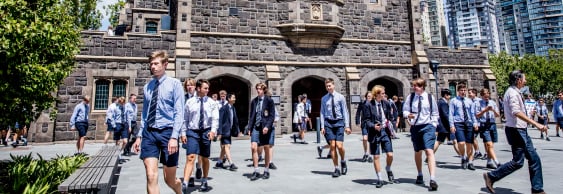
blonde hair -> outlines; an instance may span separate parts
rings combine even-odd
[[[380,85],[375,85],[372,89],[371,91],[374,98],[378,95],[382,93],[383,91],[384,93],[385,87]]]
[[[183,84],[184,88],[186,91],[187,92],[188,92],[187,90],[187,86],[190,85],[195,87],[196,82],[195,79],[191,78],[189,78],[185,80]]]
[[[120,104],[124,104],[125,102],[125,97],[124,96],[120,96],[118,99],[118,103]]]
[[[152,52],[150,56],[149,57],[149,63],[153,60],[157,58],[161,58],[161,63],[165,63],[168,62],[169,55],[168,55],[166,51],[162,50],[158,50],[153,52]]]

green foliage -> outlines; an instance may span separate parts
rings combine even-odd
[[[47,193],[56,193],[58,185],[64,181],[68,177],[81,165],[89,158],[82,155],[76,156],[58,156],[51,160],[45,160],[38,154],[39,159],[33,159],[31,153],[27,155],[19,156],[10,155],[12,159],[9,163],[5,163],[2,167],[6,167],[7,171],[7,177],[2,177],[6,183],[0,185],[0,193],[22,193],[26,194]]]
[[[110,25],[114,27],[115,28],[119,23],[119,12],[123,9],[125,5],[125,1],[119,0],[116,3],[111,5],[105,6],[104,7],[105,10],[107,15],[109,15],[109,19]]]
[[[563,74],[563,50],[550,50],[547,57],[528,54],[522,57],[518,56],[511,56],[504,52],[494,55],[489,55],[489,61],[491,68],[497,79],[497,87],[500,95],[508,88],[508,76],[511,71],[519,69],[523,70],[526,74],[527,85],[529,86],[530,90],[534,96],[540,96],[544,97],[555,92],[561,88],[561,83],[563,83],[563,76],[559,76]]]
[[[85,29],[98,28],[100,24],[98,14],[95,10],[97,0],[44,0],[40,1],[20,0],[1,0],[0,5],[0,42],[0,58],[2,62],[0,70],[0,116],[0,126],[12,125],[16,122],[29,123],[37,119],[42,111],[50,109],[55,99],[55,92],[63,79],[69,75],[75,65],[74,56],[79,52],[80,38],[79,30]]]

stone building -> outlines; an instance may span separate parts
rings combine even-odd
[[[356,112],[357,102],[363,94],[376,84],[385,85],[388,96],[407,96],[410,92],[410,80],[419,77],[428,78],[428,91],[434,93],[436,86],[428,60],[437,60],[441,62],[439,69],[439,87],[443,88],[459,82],[466,82],[471,87],[491,86],[496,97],[495,80],[489,68],[486,56],[487,50],[481,47],[453,50],[443,47],[427,47],[423,46],[418,0],[256,0],[252,1],[238,0],[129,0],[120,20],[131,30],[117,36],[107,36],[106,32],[94,31],[82,32],[83,43],[80,54],[76,56],[77,66],[73,74],[64,80],[58,91],[57,118],[53,122],[47,119],[48,113],[32,126],[33,140],[40,142],[76,139],[77,133],[71,130],[68,122],[74,107],[83,95],[92,95],[89,139],[101,139],[106,129],[104,125],[105,113],[110,97],[133,94],[139,94],[138,103],[142,106],[142,87],[151,79],[147,57],[153,50],[167,50],[171,57],[167,74],[183,81],[187,78],[209,79],[211,83],[211,93],[224,89],[237,95],[236,107],[242,127],[247,123],[250,99],[257,95],[254,86],[260,82],[266,82],[277,103],[281,118],[276,127],[276,133],[291,133],[293,104],[299,94],[307,93],[312,102],[313,118],[319,115],[320,99],[326,92],[324,85],[324,78],[334,78],[337,91],[346,96],[351,115]]]

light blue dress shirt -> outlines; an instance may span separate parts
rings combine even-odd
[[[561,118],[563,117],[563,109],[562,104],[563,102],[560,100],[556,100],[553,105],[553,109],[552,111],[554,119]]]
[[[403,115],[408,121],[411,125],[423,125],[430,124],[437,128],[438,123],[439,115],[437,103],[436,99],[433,97],[431,102],[429,102],[430,94],[424,91],[421,95],[414,94],[413,101],[411,104],[411,96],[412,94],[408,96],[403,104],[403,108],[402,113]],[[412,113],[416,117],[412,119],[408,119],[408,115]],[[418,105],[419,101],[421,104],[421,110],[422,111],[418,112]],[[412,108],[411,106],[412,103]]]
[[[130,128],[131,126],[131,122],[135,121],[136,123],[137,119],[137,105],[134,103],[128,102],[130,103],[126,103],[125,107],[125,111],[127,116],[128,127]]]
[[[71,128],[73,128],[77,122],[88,122],[89,106],[83,102],[81,102],[75,107],[72,115],[70,119],[70,124]]]
[[[173,131],[171,137],[177,139],[182,128],[184,116],[184,101],[185,103],[184,91],[182,84],[178,79],[173,78],[163,75],[159,80],[159,84],[155,122],[153,126],[146,126],[145,124],[148,118],[149,109],[156,80],[152,79],[149,83],[144,86],[143,106],[140,129],[138,133],[138,137],[142,137],[143,130],[147,130],[149,127],[161,129],[172,127]]]
[[[471,99],[467,98],[459,97],[459,96],[450,100],[449,107],[449,122],[451,127],[455,126],[454,123],[464,122],[464,112],[462,108],[463,107],[462,103],[466,104],[465,105],[466,111],[468,115],[468,121],[471,125],[475,126],[479,126],[479,124],[476,118],[475,117],[474,108],[474,104]]]
[[[337,92],[333,92],[332,94],[328,93],[324,96],[322,98],[321,103],[321,107],[320,122],[321,128],[324,128],[324,123],[325,119],[336,120],[338,120],[343,119],[345,123],[345,128],[349,128],[350,126],[348,111],[346,103],[346,101],[343,95]],[[336,118],[333,118],[332,113],[332,99],[334,95],[335,110],[336,114]]]
[[[488,118],[490,123],[495,123],[495,115],[493,111],[489,111],[485,113],[480,117],[476,119],[479,121],[477,122],[482,123],[486,123]],[[487,107],[487,101],[486,101],[483,99],[480,100],[475,102],[473,108],[474,106],[474,114],[476,115],[480,112]],[[492,106],[494,111],[499,112],[499,108],[496,103],[496,102],[492,100],[488,100],[488,106]]]

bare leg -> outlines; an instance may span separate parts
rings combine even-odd
[[[209,159],[207,157],[203,157],[202,156],[198,157],[201,158],[202,162],[203,178],[207,178],[208,176],[210,164],[209,166]]]
[[[474,153],[473,148],[473,144],[467,143],[466,144],[466,149],[468,150],[466,150],[468,157],[468,161],[473,161],[474,157],[473,155]]]
[[[333,163],[335,167],[339,166],[338,163],[338,155],[336,153],[336,142],[335,140],[331,140],[329,141],[330,147],[330,151]]]
[[[258,168],[258,146],[256,142],[252,142],[251,145],[251,149],[253,164],[254,168]]]
[[[391,167],[393,160],[394,157],[393,152],[387,152],[386,157],[387,155],[386,160],[386,165],[389,167]]]
[[[230,144],[227,144],[222,147],[223,148],[224,146],[224,151],[226,156],[226,160],[228,160],[230,164],[233,164],[231,157],[230,146]]]
[[[428,167],[430,176],[433,177],[435,176],[435,172],[436,166],[434,153],[432,149],[424,149],[425,153],[428,160]],[[421,155],[422,152],[417,152],[420,153],[419,155]],[[421,170],[422,169],[418,170],[421,171]],[[420,159],[421,161],[421,156]]]
[[[270,164],[271,158],[271,154],[270,145],[265,145],[263,146],[264,151],[265,163],[265,169],[268,169]]]
[[[228,145],[221,145],[220,155],[219,157],[219,161],[224,162],[225,157],[224,159],[224,157],[226,153],[226,146]]]
[[[497,160],[495,151],[494,150],[494,143],[492,142],[486,142],[485,145],[485,149],[486,147],[487,154],[489,158],[495,161],[496,160]]]
[[[368,148],[368,146],[367,137],[368,139],[367,135],[364,135],[362,139],[364,154],[368,152],[367,150]]]
[[[196,155],[195,154],[191,154],[187,156],[184,171],[184,181],[188,181],[193,171],[195,159]]]
[[[340,155],[341,160],[345,160],[345,149],[343,147],[343,142],[337,141],[336,142],[336,146],[338,149],[338,151]]]
[[[422,172],[422,151],[419,151],[414,153],[414,158],[416,166],[417,172]]]
[[[381,172],[380,156],[381,155],[373,155],[374,160],[373,163],[376,174],[377,173]],[[381,178],[380,176],[379,178]]]
[[[156,158],[145,158],[144,161],[145,168],[146,172],[147,184],[147,193],[152,194],[159,194],[160,190],[159,191],[158,178],[158,159]]]
[[[177,166],[170,167],[164,166],[163,169],[163,173],[166,184],[172,189],[173,189],[176,194],[181,194],[182,192],[181,182],[179,178],[178,180],[176,177],[176,172]]]

